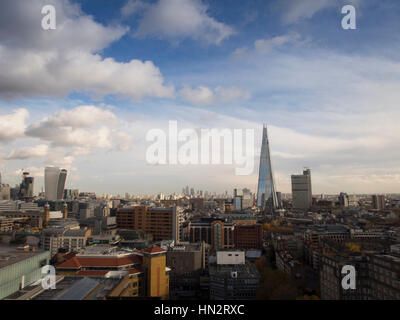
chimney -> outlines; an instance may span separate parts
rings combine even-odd
[[[64,203],[63,208],[63,218],[66,219],[68,218],[68,207],[66,203]]]

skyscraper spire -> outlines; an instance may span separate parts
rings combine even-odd
[[[268,136],[267,127],[265,123],[263,126],[263,132],[260,159],[259,174],[257,194],[257,207],[270,209],[274,209],[278,208],[278,202],[276,192],[271,160],[270,153]]]

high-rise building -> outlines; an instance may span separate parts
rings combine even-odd
[[[53,201],[63,199],[64,193],[65,181],[66,183],[67,170],[63,169],[61,170],[57,167],[45,167],[45,196],[46,200]]]
[[[302,175],[291,175],[292,185],[293,208],[298,209],[309,209],[312,204],[312,200],[311,177],[311,173],[310,169],[304,169]]]
[[[19,196],[18,194],[19,199],[24,200],[31,199],[33,196],[33,188],[34,178],[29,176],[29,172],[23,172],[22,181],[19,188]]]
[[[372,195],[372,205],[373,209],[379,209],[377,210],[385,209],[385,196],[383,195]]]
[[[257,199],[257,207],[263,208],[274,209],[278,208],[278,203],[277,199],[274,179],[270,154],[268,135],[267,128],[264,124],[263,129],[262,145],[260,157],[259,176],[258,180]]]
[[[66,180],[67,174],[67,170],[63,169],[60,172],[57,187],[57,200],[62,199],[63,199],[64,191]]]
[[[345,193],[341,192],[338,199],[339,199],[339,205],[342,207],[348,207],[349,205],[349,197],[347,193]]]

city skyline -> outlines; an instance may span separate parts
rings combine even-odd
[[[184,0],[179,9],[192,19],[176,19],[177,2],[173,0],[142,1],[70,1],[48,0],[56,7],[58,29],[44,32],[40,26],[42,1],[34,0],[21,4],[11,1],[2,1],[0,7],[2,26],[0,37],[0,132],[0,169],[3,181],[12,185],[20,182],[21,167],[35,177],[35,193],[43,187],[43,168],[52,165],[68,169],[67,188],[114,194],[148,194],[179,192],[182,185],[193,184],[200,189],[221,192],[238,187],[256,190],[258,153],[254,155],[255,171],[249,176],[235,176],[233,165],[177,165],[151,166],[144,159],[149,144],[145,138],[148,131],[155,128],[166,130],[169,120],[176,120],[180,129],[189,128],[199,130],[204,128],[255,129],[255,149],[260,150],[261,123],[267,121],[277,190],[288,194],[291,189],[290,176],[305,167],[313,169],[313,193],[397,193],[400,180],[398,137],[399,63],[398,36],[394,31],[400,27],[397,17],[399,6],[393,1],[337,1],[335,5],[329,2],[307,1],[302,6],[290,1],[247,2],[239,3]],[[358,29],[342,30],[340,7],[350,3],[356,7]]]

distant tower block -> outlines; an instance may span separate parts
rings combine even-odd
[[[50,218],[50,206],[47,202],[44,207],[44,219],[43,223],[44,227],[48,227]]]
[[[66,219],[68,218],[68,206],[65,202],[63,205],[63,218]]]

